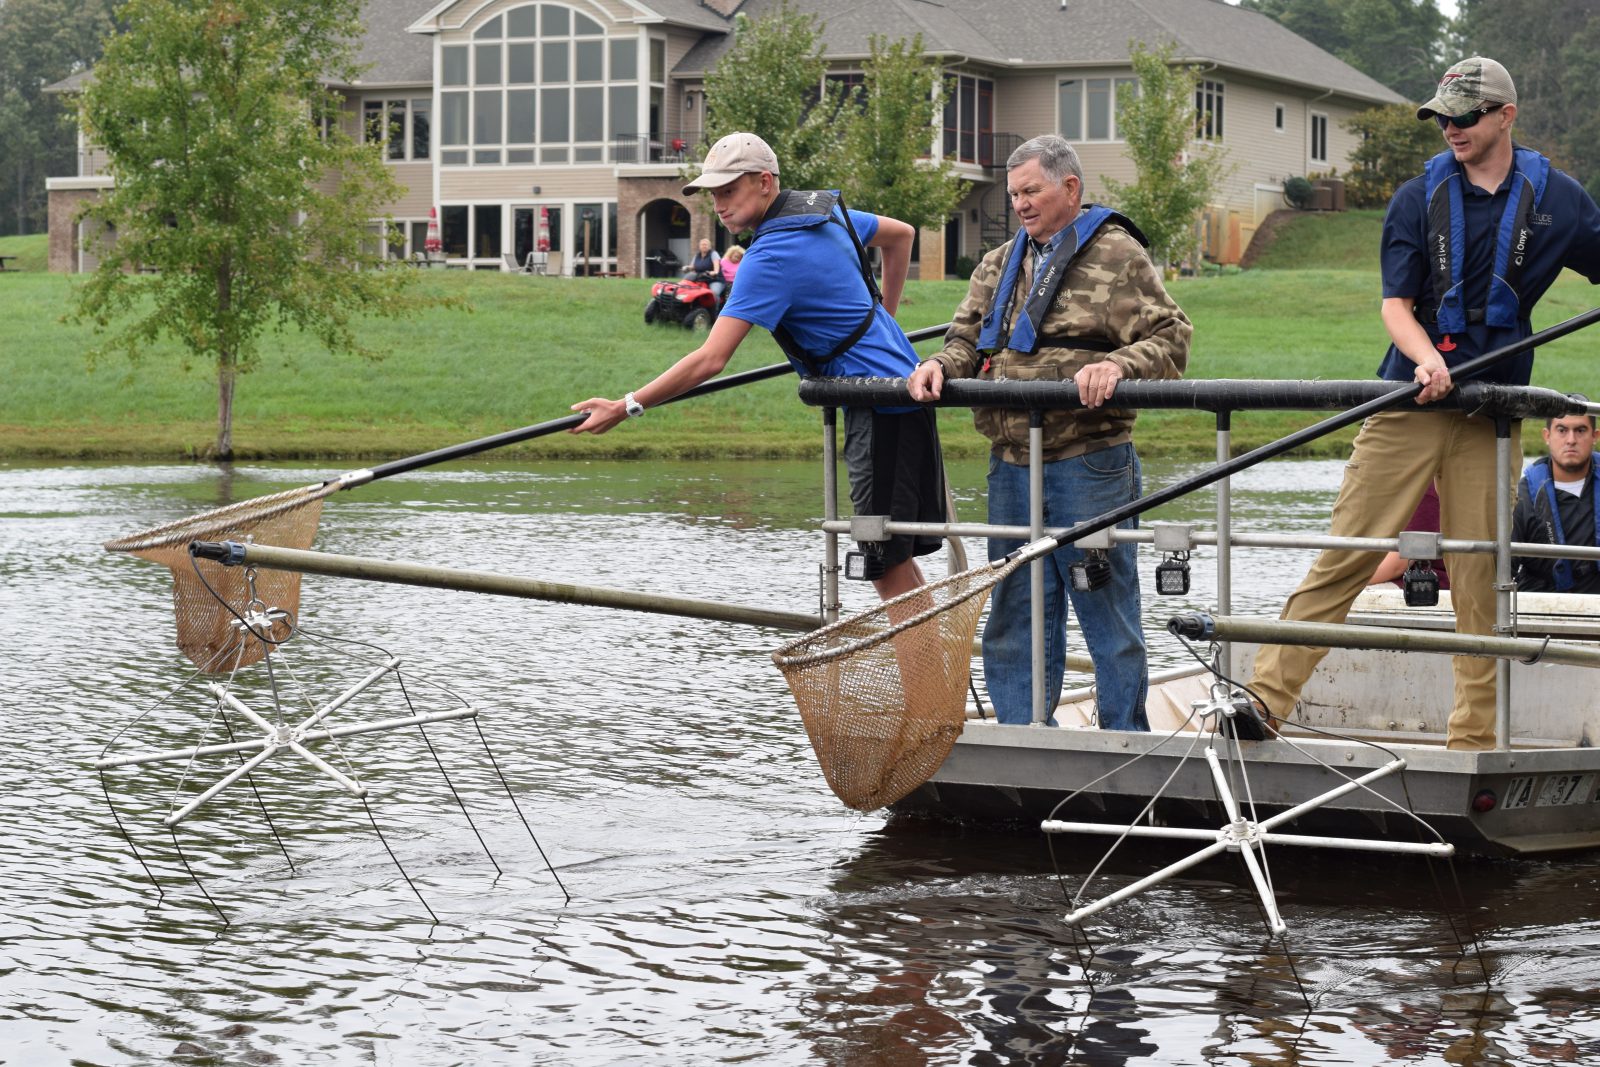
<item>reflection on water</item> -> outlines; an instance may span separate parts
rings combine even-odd
[[[1592,1062],[1600,1055],[1600,934],[1594,861],[1460,865],[1456,871],[1485,952],[1462,956],[1431,874],[1417,862],[1281,856],[1274,872],[1290,941],[1272,943],[1236,865],[1220,861],[1095,918],[1085,939],[1062,924],[1063,893],[1040,835],[899,822],[844,811],[825,789],[769,652],[779,635],[728,625],[308,577],[303,622],[330,636],[384,646],[403,659],[413,699],[436,699],[424,682],[446,684],[482,710],[485,737],[573,900],[565,906],[469,723],[428,729],[450,784],[416,732],[346,738],[338,751],[370,789],[373,815],[441,923],[432,925],[356,803],[295,758],[274,758],[246,789],[225,793],[171,837],[159,825],[182,765],[112,771],[111,793],[165,893],[161,904],[112,821],[90,765],[113,734],[143,711],[138,746],[193,744],[210,716],[204,700],[185,693],[164,571],[99,552],[99,542],[217,504],[318,479],[325,471],[243,466],[225,491],[209,467],[0,467],[0,683],[9,743],[0,752],[0,885],[0,1016],[5,1062],[756,1064]],[[817,488],[805,464],[499,466],[420,472],[333,497],[324,514],[318,548],[804,610],[816,604]],[[1247,528],[1317,529],[1339,478],[1338,463],[1284,463],[1237,481],[1234,513]],[[1305,555],[1238,552],[1237,608],[1272,613],[1306,565]],[[286,657],[310,686],[334,691],[360,673],[372,650],[349,644],[335,651],[293,646]],[[403,713],[406,697],[383,685],[351,707],[352,720]],[[1145,606],[1157,664],[1180,660],[1160,625],[1180,599]],[[964,514],[981,515],[981,470],[954,472]],[[183,871],[185,857],[234,923],[224,930]],[[1163,517],[1210,521],[1210,498],[1174,504]],[[1210,551],[1196,553],[1193,606],[1207,604]],[[451,794],[453,784],[503,871],[497,874]],[[193,767],[192,782],[210,782],[232,765],[218,756]],[[1062,856],[1069,887],[1098,857]],[[241,700],[271,706],[261,681],[239,682]],[[1189,470],[1150,464],[1152,486]]]

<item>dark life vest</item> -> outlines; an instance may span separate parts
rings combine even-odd
[[[809,376],[823,376],[828,363],[851,349],[867,333],[875,319],[882,301],[881,293],[871,269],[869,256],[854,227],[839,191],[814,191],[782,190],[758,225],[750,247],[764,234],[780,230],[809,228],[833,223],[844,227],[857,254],[858,267],[869,294],[869,310],[854,330],[823,357],[807,352],[781,323],[770,331],[781,350]]]
[[[1084,206],[1055,250],[1035,268],[1032,282],[1021,313],[1013,323],[1009,336],[1001,337],[1003,323],[1019,278],[1029,239],[1025,231],[1019,231],[1013,240],[1011,251],[989,311],[983,320],[977,344],[978,352],[990,354],[1003,349],[1032,354],[1043,339],[1062,345],[1111,352],[1122,345],[1105,338],[1040,338],[1039,329],[1069,269],[1105,222],[1116,222],[1148,248],[1148,240],[1129,218],[1104,206],[1089,204]]]
[[[1550,458],[1545,456],[1531,464],[1524,475],[1529,487],[1530,502],[1536,504],[1542,494],[1550,508],[1549,532],[1553,535],[1551,544],[1568,545],[1561,518],[1561,511]],[[1553,560],[1553,578],[1557,592],[1569,592],[1574,586],[1573,561],[1567,559]],[[1592,456],[1589,489],[1594,503],[1596,538],[1600,541],[1600,486],[1593,481],[1600,472],[1600,457]]]
[[[1425,169],[1426,192],[1425,237],[1432,291],[1436,302],[1433,308],[1418,307],[1418,318],[1442,335],[1463,332],[1472,321],[1498,328],[1513,328],[1531,313],[1532,306],[1523,307],[1519,290],[1531,234],[1529,216],[1537,210],[1546,187],[1550,167],[1548,159],[1530,149],[1516,147],[1506,208],[1495,229],[1495,251],[1485,307],[1466,308],[1462,273],[1466,255],[1466,229],[1462,200],[1466,175],[1449,149],[1428,160]]]

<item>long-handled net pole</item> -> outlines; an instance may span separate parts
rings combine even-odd
[[[260,640],[242,640],[233,610],[249,600],[242,573],[190,558],[187,545],[195,541],[259,542],[291,549],[309,549],[320,520],[322,500],[337,491],[574,428],[586,420],[587,413],[580,412],[354,471],[301,487],[228,505],[105,543],[105,550],[136,555],[166,565],[173,574],[178,647],[205,672],[219,674],[260,660],[267,646]],[[713,379],[661,403],[672,403],[743,386],[791,373],[791,364],[784,362]],[[297,572],[279,571],[261,575],[253,594],[292,615],[298,611],[300,576]],[[908,332],[912,342],[943,335],[949,323]],[[286,640],[292,621],[288,616],[264,636],[271,641]]]
[[[1412,382],[1225,462],[1072,527],[1048,533],[1043,538],[1017,549],[1003,560],[1025,562],[1159,506],[1356,422],[1415,398],[1422,390],[1420,383]],[[1595,308],[1520,340],[1484,354],[1451,369],[1452,379],[1460,381],[1532,348],[1559,339],[1600,320],[1600,308]]]

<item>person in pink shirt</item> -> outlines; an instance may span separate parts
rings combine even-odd
[[[737,245],[732,245],[728,250],[726,254],[722,256],[719,270],[724,284],[724,289],[731,288],[741,260],[744,254],[744,249]]]

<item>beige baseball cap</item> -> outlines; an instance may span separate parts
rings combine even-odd
[[[751,133],[735,132],[722,137],[708,151],[699,177],[683,186],[682,192],[686,197],[698,189],[714,189],[730,183],[746,173],[768,172],[775,175],[779,173],[779,164],[773,151],[763,139]]]
[[[1517,104],[1517,93],[1510,75],[1500,63],[1486,57],[1476,56],[1461,61],[1449,68],[1439,83],[1435,96],[1417,110],[1417,119],[1425,120],[1439,113],[1453,118],[1490,104]]]

